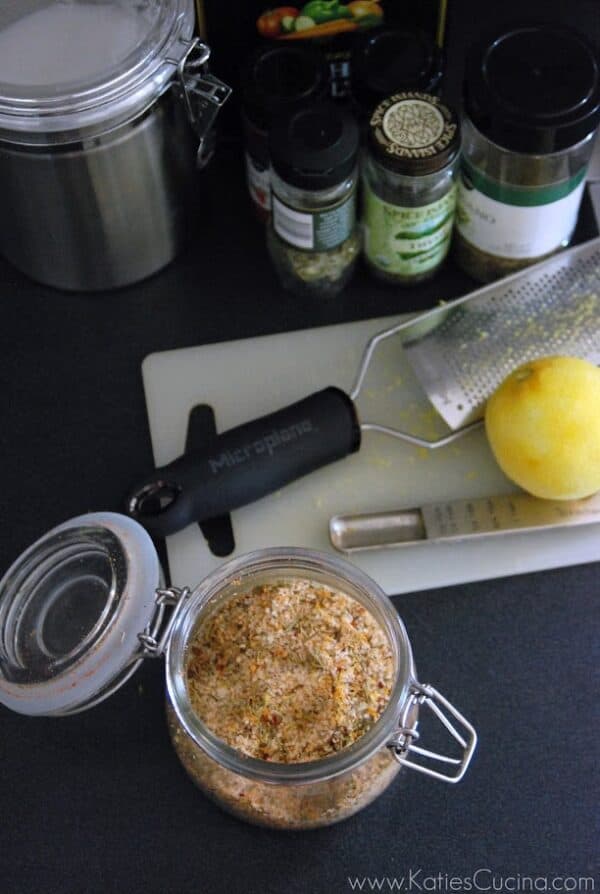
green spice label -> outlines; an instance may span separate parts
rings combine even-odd
[[[364,203],[365,254],[372,264],[389,273],[410,276],[427,272],[441,263],[447,254],[449,248],[456,202],[456,189],[454,185],[444,197],[432,203],[418,207],[406,207],[390,204],[376,196],[369,185],[365,183]]]
[[[287,243],[297,248],[317,252],[326,251],[336,248],[349,238],[354,229],[356,218],[356,189],[343,202],[332,208],[312,213],[296,210],[285,204],[274,193],[272,197],[273,226],[278,235]]]
[[[496,256],[512,259],[526,259],[540,257],[553,251],[569,239],[575,226],[584,187],[585,168],[570,179],[550,186],[530,187],[511,186],[497,183],[463,159],[458,194],[457,229],[466,240],[481,251]]]

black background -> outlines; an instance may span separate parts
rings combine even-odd
[[[190,784],[170,747],[163,719],[163,664],[150,661],[120,693],[92,711],[66,719],[27,719],[0,708],[0,892],[16,892],[236,892],[336,894],[349,891],[348,876],[402,876],[421,867],[421,878],[441,872],[463,877],[485,867],[499,876],[568,875],[598,877],[598,564],[414,594],[394,600],[408,628],[421,675],[440,687],[476,724],[481,742],[469,774],[455,788],[406,772],[373,806],[339,826],[308,833],[274,833],[240,823],[213,806]],[[248,211],[239,154],[225,146],[198,195],[198,228],[186,252],[168,270],[142,285],[108,295],[67,295],[38,286],[0,261],[0,420],[1,568],[52,525],[85,511],[118,508],[126,490],[152,463],[140,374],[142,357],[155,351],[418,309],[463,293],[473,284],[451,266],[430,284],[409,292],[394,292],[372,283],[362,271],[343,297],[323,306],[303,304],[279,290],[265,255],[262,233]],[[597,0],[565,2],[451,2],[447,93],[456,98],[464,47],[483,25],[537,15],[561,18],[598,38],[600,14]],[[584,209],[579,235],[589,232],[589,209]]]

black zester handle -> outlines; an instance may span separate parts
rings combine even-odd
[[[339,389],[330,387],[276,412],[229,430],[218,436],[201,450],[192,451],[160,469],[133,490],[127,501],[128,513],[146,527],[153,536],[162,537],[175,533],[192,523],[215,517],[250,503],[317,469],[357,451],[360,447],[361,433],[354,405],[349,397]]]

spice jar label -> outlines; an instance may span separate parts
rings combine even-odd
[[[501,184],[486,176],[463,159],[458,188],[457,215],[457,229],[463,238],[477,248],[492,255],[512,259],[536,259],[555,250],[569,240],[574,229],[585,183],[585,168],[572,178],[556,185],[535,187]]]
[[[353,231],[356,219],[356,189],[342,202],[335,207],[311,213],[294,209],[284,203],[273,193],[272,199],[273,213],[273,227],[282,240],[293,246],[304,250],[321,252],[336,248],[349,238]]]
[[[269,212],[271,208],[271,198],[270,175],[269,168],[261,165],[256,161],[247,153],[245,154],[248,187],[252,198],[257,205],[262,209]]]
[[[438,266],[444,259],[449,249],[456,201],[456,186],[452,187],[441,199],[426,205],[414,207],[405,207],[391,204],[378,197],[365,182],[364,199],[365,207],[364,222],[365,250],[367,257],[372,264],[390,273],[411,276],[426,272]]]

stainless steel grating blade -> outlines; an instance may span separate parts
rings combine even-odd
[[[479,290],[443,308],[417,318],[419,326],[408,325],[403,334],[404,349],[430,401],[448,425],[455,430],[482,416],[486,400],[507,374],[522,363],[543,355],[577,355],[600,365],[600,237],[581,246],[565,251],[542,263]],[[421,334],[428,319],[432,328],[425,326],[427,334]]]

